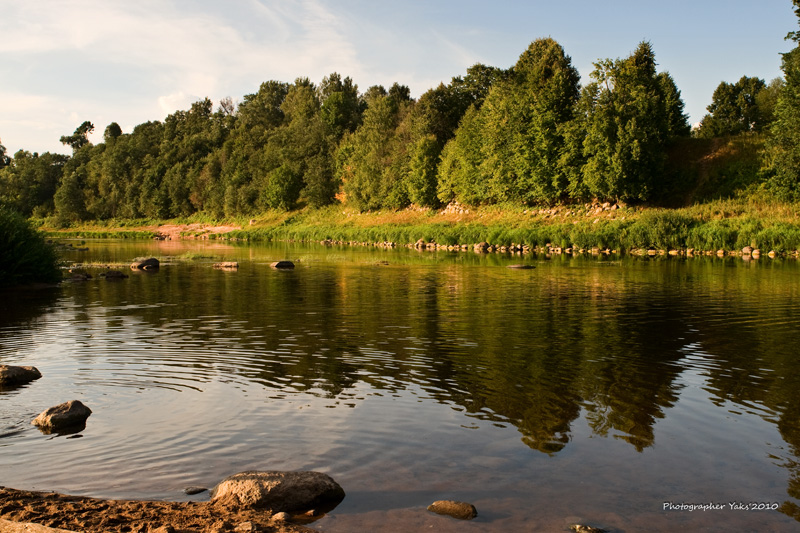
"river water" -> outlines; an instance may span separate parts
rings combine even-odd
[[[290,245],[238,246],[212,242],[88,241],[89,252],[64,252],[69,261],[124,264],[141,255],[163,259],[158,273],[132,272],[127,280],[66,283],[54,290],[4,292],[0,304],[0,363],[37,366],[44,377],[26,386],[0,391],[0,485],[119,499],[204,500],[209,495],[184,496],[182,488],[192,485],[212,486],[227,475],[244,470],[318,470],[330,474],[347,492],[346,500],[312,527],[325,532],[476,531],[559,531],[576,522],[616,531],[795,531],[800,511],[800,264],[790,260],[723,258],[550,258]],[[85,429],[75,435],[45,435],[29,423],[44,408],[77,398],[94,410]],[[428,513],[424,508],[438,498],[468,501],[477,506],[479,517],[468,524]],[[286,258],[297,262],[293,271],[274,271],[268,263]],[[239,271],[219,271],[210,265],[219,260],[239,261]],[[527,271],[505,268],[523,262],[536,267]]]

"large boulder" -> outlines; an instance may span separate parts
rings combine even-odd
[[[0,386],[5,385],[10,385],[12,386],[25,384],[40,378],[41,374],[39,370],[32,366],[20,366],[0,365]]]
[[[159,269],[160,263],[158,259],[154,258],[136,258],[129,267],[133,270],[155,270]]]
[[[40,414],[31,422],[45,432],[48,432],[79,427],[85,424],[87,418],[91,415],[92,411],[86,406],[78,400],[72,400],[50,408]]]
[[[332,510],[345,498],[345,492],[331,477],[321,472],[307,471],[288,472],[274,471],[249,471],[232,475],[226,478],[215,487],[211,496],[211,501],[218,501],[230,506],[240,508],[266,508],[276,512],[300,513],[310,510],[325,512]]]

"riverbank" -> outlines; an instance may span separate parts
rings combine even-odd
[[[485,243],[480,252],[527,252],[534,251],[573,253],[631,252],[642,254],[721,254],[740,253],[749,248],[763,255],[797,256],[800,249],[800,204],[778,202],[768,196],[716,201],[683,208],[671,209],[604,203],[535,207],[500,205],[475,208],[453,204],[439,210],[413,207],[397,211],[360,212],[340,206],[292,211],[270,211],[246,220],[206,220],[196,217],[184,220],[156,221],[136,226],[135,221],[88,224],[64,230],[42,227],[51,238],[99,238],[213,239],[237,241],[294,241],[387,246],[414,246],[428,249],[473,250],[476,244]]]
[[[183,502],[107,500],[66,495],[55,493],[26,491],[0,487],[0,531],[50,531],[54,528],[61,531],[88,533],[135,532],[172,533],[228,532],[255,531],[269,533],[314,533],[312,529],[296,524],[276,520],[269,511],[233,510],[220,504],[209,502]],[[22,524],[34,524],[37,526],[26,526]],[[3,524],[5,519],[12,524]]]

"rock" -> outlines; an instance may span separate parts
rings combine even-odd
[[[20,366],[0,365],[0,385],[20,385],[28,383],[41,377],[40,371],[36,368],[32,366]]]
[[[223,262],[219,263],[215,263],[211,266],[216,269],[229,270],[236,270],[240,267],[239,266],[238,262]]]
[[[255,532],[259,531],[258,527],[252,522],[248,521],[249,522],[244,522],[239,524],[235,527],[234,532],[238,533]]]
[[[202,493],[208,491],[208,489],[204,487],[196,486],[189,486],[183,489],[184,494],[189,495],[194,495]]]
[[[110,270],[102,274],[100,275],[108,280],[113,279],[121,279],[128,278],[129,276],[118,270]]]
[[[277,269],[286,270],[290,269],[294,269],[295,267],[294,263],[290,261],[285,260],[283,261],[279,261],[271,263],[270,267]]]
[[[474,505],[468,503],[448,500],[440,500],[433,503],[427,507],[427,510],[438,514],[450,516],[457,519],[464,520],[470,520],[475,518],[478,514]]]
[[[312,509],[328,511],[337,506],[345,497],[345,492],[331,477],[321,472],[307,471],[291,472],[269,471],[247,471],[227,477],[215,487],[211,496],[211,501],[221,501],[227,505],[244,508],[267,508],[277,512],[299,513]]]
[[[159,527],[156,529],[152,530],[152,533],[176,533],[176,531],[174,527],[170,525],[166,525]]]
[[[154,270],[159,269],[160,263],[157,258],[136,258],[130,266],[131,270]]]
[[[68,281],[79,282],[83,281],[87,281],[93,277],[90,274],[86,273],[79,273],[75,272],[77,273],[72,273],[67,279]]]
[[[577,524],[569,525],[569,528],[577,533],[607,533],[606,530],[589,526]]]
[[[513,265],[508,265],[507,268],[514,269],[532,269],[536,268],[532,265],[520,264],[511,264]]]
[[[73,400],[68,402],[52,407],[39,414],[32,422],[45,432],[65,428],[69,428],[82,425],[91,414],[91,410],[78,400]]]
[[[749,246],[745,246],[742,250],[742,254],[747,255],[749,255],[753,252],[753,248]]]
[[[288,513],[284,512],[279,512],[275,514],[272,517],[274,521],[279,522],[286,522],[290,521],[291,517],[292,516]]]
[[[484,253],[488,250],[490,246],[487,242],[483,241],[474,245],[473,250],[477,253]]]

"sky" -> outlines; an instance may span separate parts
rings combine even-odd
[[[552,37],[561,44],[586,83],[596,60],[627,57],[642,40],[651,42],[660,71],[669,71],[681,91],[692,124],[703,118],[715,88],[723,81],[734,82],[745,74],[768,81],[781,75],[780,54],[793,48],[783,37],[798,26],[791,0],[612,0],[528,1],[482,0],[159,0],[0,0],[0,141],[12,156],[16,151],[71,153],[59,140],[88,119],[96,128],[89,140],[100,143],[105,126],[116,121],[129,134],[137,124],[162,119],[206,96],[216,103],[227,96],[239,103],[267,80],[290,82],[301,76],[317,83],[332,72],[351,77],[362,93],[371,85],[391,86],[395,81],[410,87],[413,98],[478,64],[509,68],[535,38]]]

